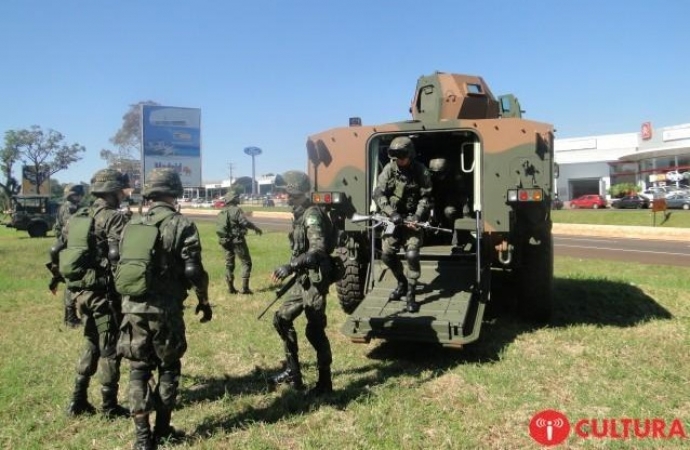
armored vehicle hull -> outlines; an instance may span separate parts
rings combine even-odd
[[[310,136],[307,142],[309,169],[316,191],[315,199],[339,199],[330,210],[340,232],[338,253],[346,266],[345,277],[337,283],[339,299],[345,311],[351,314],[341,330],[355,342],[364,342],[373,338],[435,342],[450,346],[460,346],[478,339],[485,307],[491,298],[492,274],[498,270],[506,272],[514,286],[515,303],[526,319],[543,322],[548,320],[552,307],[553,254],[550,215],[556,172],[553,156],[553,127],[549,124],[524,119],[516,98],[510,95],[495,99],[481,77],[438,73],[419,79],[411,107],[413,120],[373,126],[355,126],[332,129]],[[420,311],[413,313],[404,312],[404,301],[388,301],[388,293],[395,287],[395,281],[380,259],[382,227],[351,218],[378,213],[372,197],[379,173],[388,161],[387,147],[397,136],[409,136],[414,143],[417,161],[427,166],[433,158],[442,158],[449,162],[459,181],[454,187],[463,198],[463,213],[447,226],[456,234],[457,241],[451,249],[451,234],[425,229],[422,268],[417,294]],[[432,199],[447,187],[441,185],[434,188]],[[432,218],[439,225],[443,218]]]

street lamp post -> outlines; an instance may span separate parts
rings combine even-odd
[[[261,154],[263,152],[259,147],[251,146],[244,148],[244,153],[252,157],[252,196],[256,196],[256,188],[255,167],[255,157]]]

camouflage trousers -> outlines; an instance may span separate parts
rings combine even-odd
[[[132,413],[136,414],[162,408],[170,410],[174,407],[177,395],[181,370],[181,360],[187,349],[184,319],[181,311],[176,312],[165,312],[158,314],[125,314],[117,347],[118,354],[130,361],[129,403]],[[158,371],[158,380],[154,386],[151,382],[154,371]]]
[[[230,281],[234,280],[235,263],[236,255],[241,264],[241,272],[240,274],[241,278],[250,278],[252,267],[252,261],[246,241],[243,239],[237,243],[229,243],[224,247],[225,259],[225,265],[226,269],[225,274],[226,280]]]
[[[67,288],[66,287],[64,291],[63,302],[65,307],[76,307],[76,296]]]
[[[415,230],[405,226],[397,226],[393,234],[383,238],[382,243],[382,259],[396,276],[402,275],[403,270],[401,262],[396,256],[402,247],[404,247],[408,261],[408,270],[407,277],[411,280],[418,280],[421,274],[418,259],[419,251],[423,243],[423,230],[419,229]],[[408,255],[417,254],[417,259],[413,262]]]
[[[304,311],[307,322],[305,332],[307,339],[316,351],[317,363],[318,368],[329,368],[332,362],[332,356],[330,343],[325,331],[327,325],[326,306],[326,297],[328,286],[321,283],[315,284],[307,278],[297,283],[286,295],[286,299],[275,314],[273,324],[282,340],[286,357],[298,362],[298,342],[293,322]]]
[[[120,363],[121,359],[117,354],[116,349],[118,334],[118,323],[121,315],[109,305],[108,299],[105,293],[86,291],[74,292],[74,299],[84,321],[85,348],[77,363],[76,374],[88,377],[92,377],[98,371],[101,384],[105,386],[113,386],[118,384],[120,376]]]

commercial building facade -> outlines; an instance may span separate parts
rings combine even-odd
[[[642,124],[640,132],[561,139],[555,139],[555,159],[559,166],[559,177],[557,181],[557,193],[562,200],[569,200],[587,194],[597,194],[609,197],[608,191],[611,186],[622,183],[631,183],[640,186],[641,190],[654,186],[690,184],[690,123],[656,129],[649,122]]]

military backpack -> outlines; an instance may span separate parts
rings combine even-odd
[[[160,230],[176,212],[164,209],[154,214],[144,216],[141,220],[129,222],[124,228],[120,242],[120,259],[115,272],[115,288],[119,294],[135,297],[142,296],[150,290],[153,285],[155,278],[161,274],[160,259]]]
[[[96,237],[94,233],[94,216],[101,211],[103,206],[92,211],[89,207],[83,207],[76,212],[68,219],[68,234],[67,247],[60,252],[59,259],[59,271],[65,279],[67,288],[72,291],[87,290],[94,290],[98,288],[105,288],[105,280],[99,279],[96,243]]]

